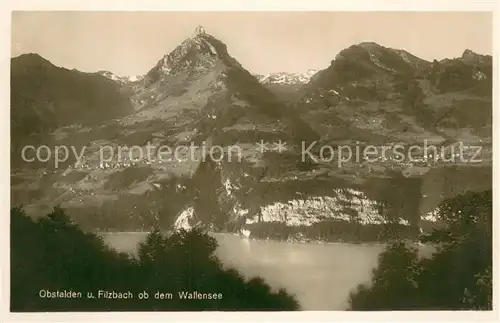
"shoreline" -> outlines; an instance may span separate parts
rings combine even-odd
[[[348,245],[371,246],[379,246],[384,247],[391,243],[391,241],[366,241],[362,242],[358,241],[336,241],[314,240],[304,241],[306,240],[295,240],[293,241],[284,239],[264,238],[251,238],[253,237],[246,238],[237,233],[227,232],[217,232],[209,231],[208,234],[210,235],[235,236],[240,238],[240,240],[246,240],[251,241],[253,240],[261,242],[279,242],[291,244],[304,245],[310,244],[313,245]],[[150,233],[150,231],[101,231],[97,232],[91,232],[99,236],[117,234],[142,234],[146,235]],[[401,239],[401,241],[405,242],[417,247],[432,247],[431,244],[418,243],[420,242],[408,239]],[[161,233],[170,233],[170,231],[166,232]]]

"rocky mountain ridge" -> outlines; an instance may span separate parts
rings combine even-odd
[[[272,78],[260,81],[231,56],[223,42],[197,27],[197,32],[159,60],[145,76],[132,83],[114,80],[125,88],[133,109],[123,116],[100,126],[74,125],[59,128],[48,135],[56,145],[80,142],[87,146],[82,163],[68,162],[64,169],[14,170],[12,176],[13,204],[26,204],[28,209],[59,204],[68,209],[77,221],[89,229],[124,230],[142,230],[154,225],[169,228],[200,226],[213,230],[235,232],[244,230],[253,236],[287,238],[298,235],[314,239],[352,241],[382,241],[398,236],[415,237],[422,219],[436,205],[434,201],[421,210],[427,198],[421,189],[426,176],[434,168],[443,168],[443,174],[458,167],[468,174],[477,172],[471,167],[465,168],[460,163],[433,165],[421,156],[421,163],[412,163],[379,159],[375,162],[351,161],[340,166],[331,160],[303,160],[301,143],[336,146],[340,143],[350,146],[411,144],[425,138],[450,144],[467,135],[467,142],[487,141],[488,119],[481,116],[471,130],[461,123],[468,115],[443,114],[441,127],[429,126],[419,111],[442,106],[445,112],[458,101],[472,102],[484,111],[492,103],[485,90],[491,80],[487,58],[467,52],[458,60],[429,63],[401,50],[392,50],[373,43],[355,45],[341,52],[328,68],[317,73],[305,84],[288,84],[287,77],[273,79],[283,85],[300,85],[300,97],[287,100],[289,93],[272,91]],[[134,157],[146,156],[149,144],[157,148],[163,145],[174,148],[192,144],[207,150],[197,149],[192,159],[186,150],[177,159],[155,160]],[[103,145],[137,147],[125,160],[117,160],[117,155],[105,162],[100,161],[99,150]],[[469,181],[452,184],[453,191],[441,194],[451,196],[473,184]],[[219,147],[215,158],[204,158],[213,147]],[[450,81],[448,75],[459,73],[458,81]],[[477,187],[488,186],[482,178]],[[449,125],[454,117],[458,124]]]

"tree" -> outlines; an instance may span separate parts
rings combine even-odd
[[[220,300],[198,300],[194,302],[178,301],[177,307],[191,310],[206,309],[229,310],[269,310],[298,309],[298,303],[282,289],[275,293],[261,278],[253,278],[247,281],[234,269],[225,270],[214,254],[217,248],[217,240],[198,229],[177,231],[168,236],[162,236],[157,230],[150,233],[145,243],[141,244],[139,251],[139,264],[144,271],[142,275],[148,277],[149,292],[153,293],[158,290],[197,291],[201,293],[221,293],[224,297]],[[147,254],[156,255],[152,258],[143,256]]]
[[[11,213],[11,311],[111,311],[160,310],[168,311],[185,310],[294,310],[299,308],[297,301],[283,290],[275,292],[261,279],[246,281],[236,270],[225,270],[214,254],[218,244],[214,238],[199,230],[181,231],[166,235],[162,234],[159,229],[153,229],[139,249],[139,256],[135,258],[112,250],[105,245],[101,238],[92,233],[84,233],[61,208],[57,208],[50,214],[37,220],[30,219],[20,208],[12,208]],[[74,299],[40,297],[40,291],[64,291],[82,292],[82,297]],[[222,299],[179,299],[178,292],[194,292],[223,295]],[[120,293],[132,293],[133,298],[123,299],[96,298],[99,290]],[[172,299],[159,299],[154,296],[159,292],[172,294]],[[138,295],[145,292],[150,296],[146,299],[139,299]],[[93,293],[94,298],[88,297],[88,293]]]
[[[492,309],[492,191],[479,192],[470,192],[442,202],[438,209],[438,219],[444,223],[446,227],[434,231],[423,237],[422,241],[436,245],[438,250],[429,258],[419,259],[417,251],[400,242],[389,246],[385,252],[380,255],[378,268],[374,270],[371,286],[361,285],[350,296],[350,307],[355,310],[393,310],[416,309],[441,310],[472,309]]]

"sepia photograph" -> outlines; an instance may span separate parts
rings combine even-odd
[[[344,11],[11,11],[10,108],[10,312],[42,312],[329,311],[493,311],[492,123],[493,115],[493,12],[472,11]]]

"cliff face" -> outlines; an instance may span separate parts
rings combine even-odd
[[[327,177],[316,171],[302,171],[275,159],[267,167],[248,163],[206,162],[200,165],[192,180],[191,185],[195,190],[193,198],[194,204],[188,206],[180,213],[175,227],[184,229],[187,217],[189,225],[202,226],[212,229],[234,232],[249,231],[254,237],[267,238],[292,239],[296,238],[335,241],[383,241],[397,237],[412,237],[417,233],[420,219],[418,209],[421,198],[420,186],[422,180],[398,176],[391,178],[373,178],[357,184],[339,177]],[[258,161],[265,162],[270,157],[264,158]]]

